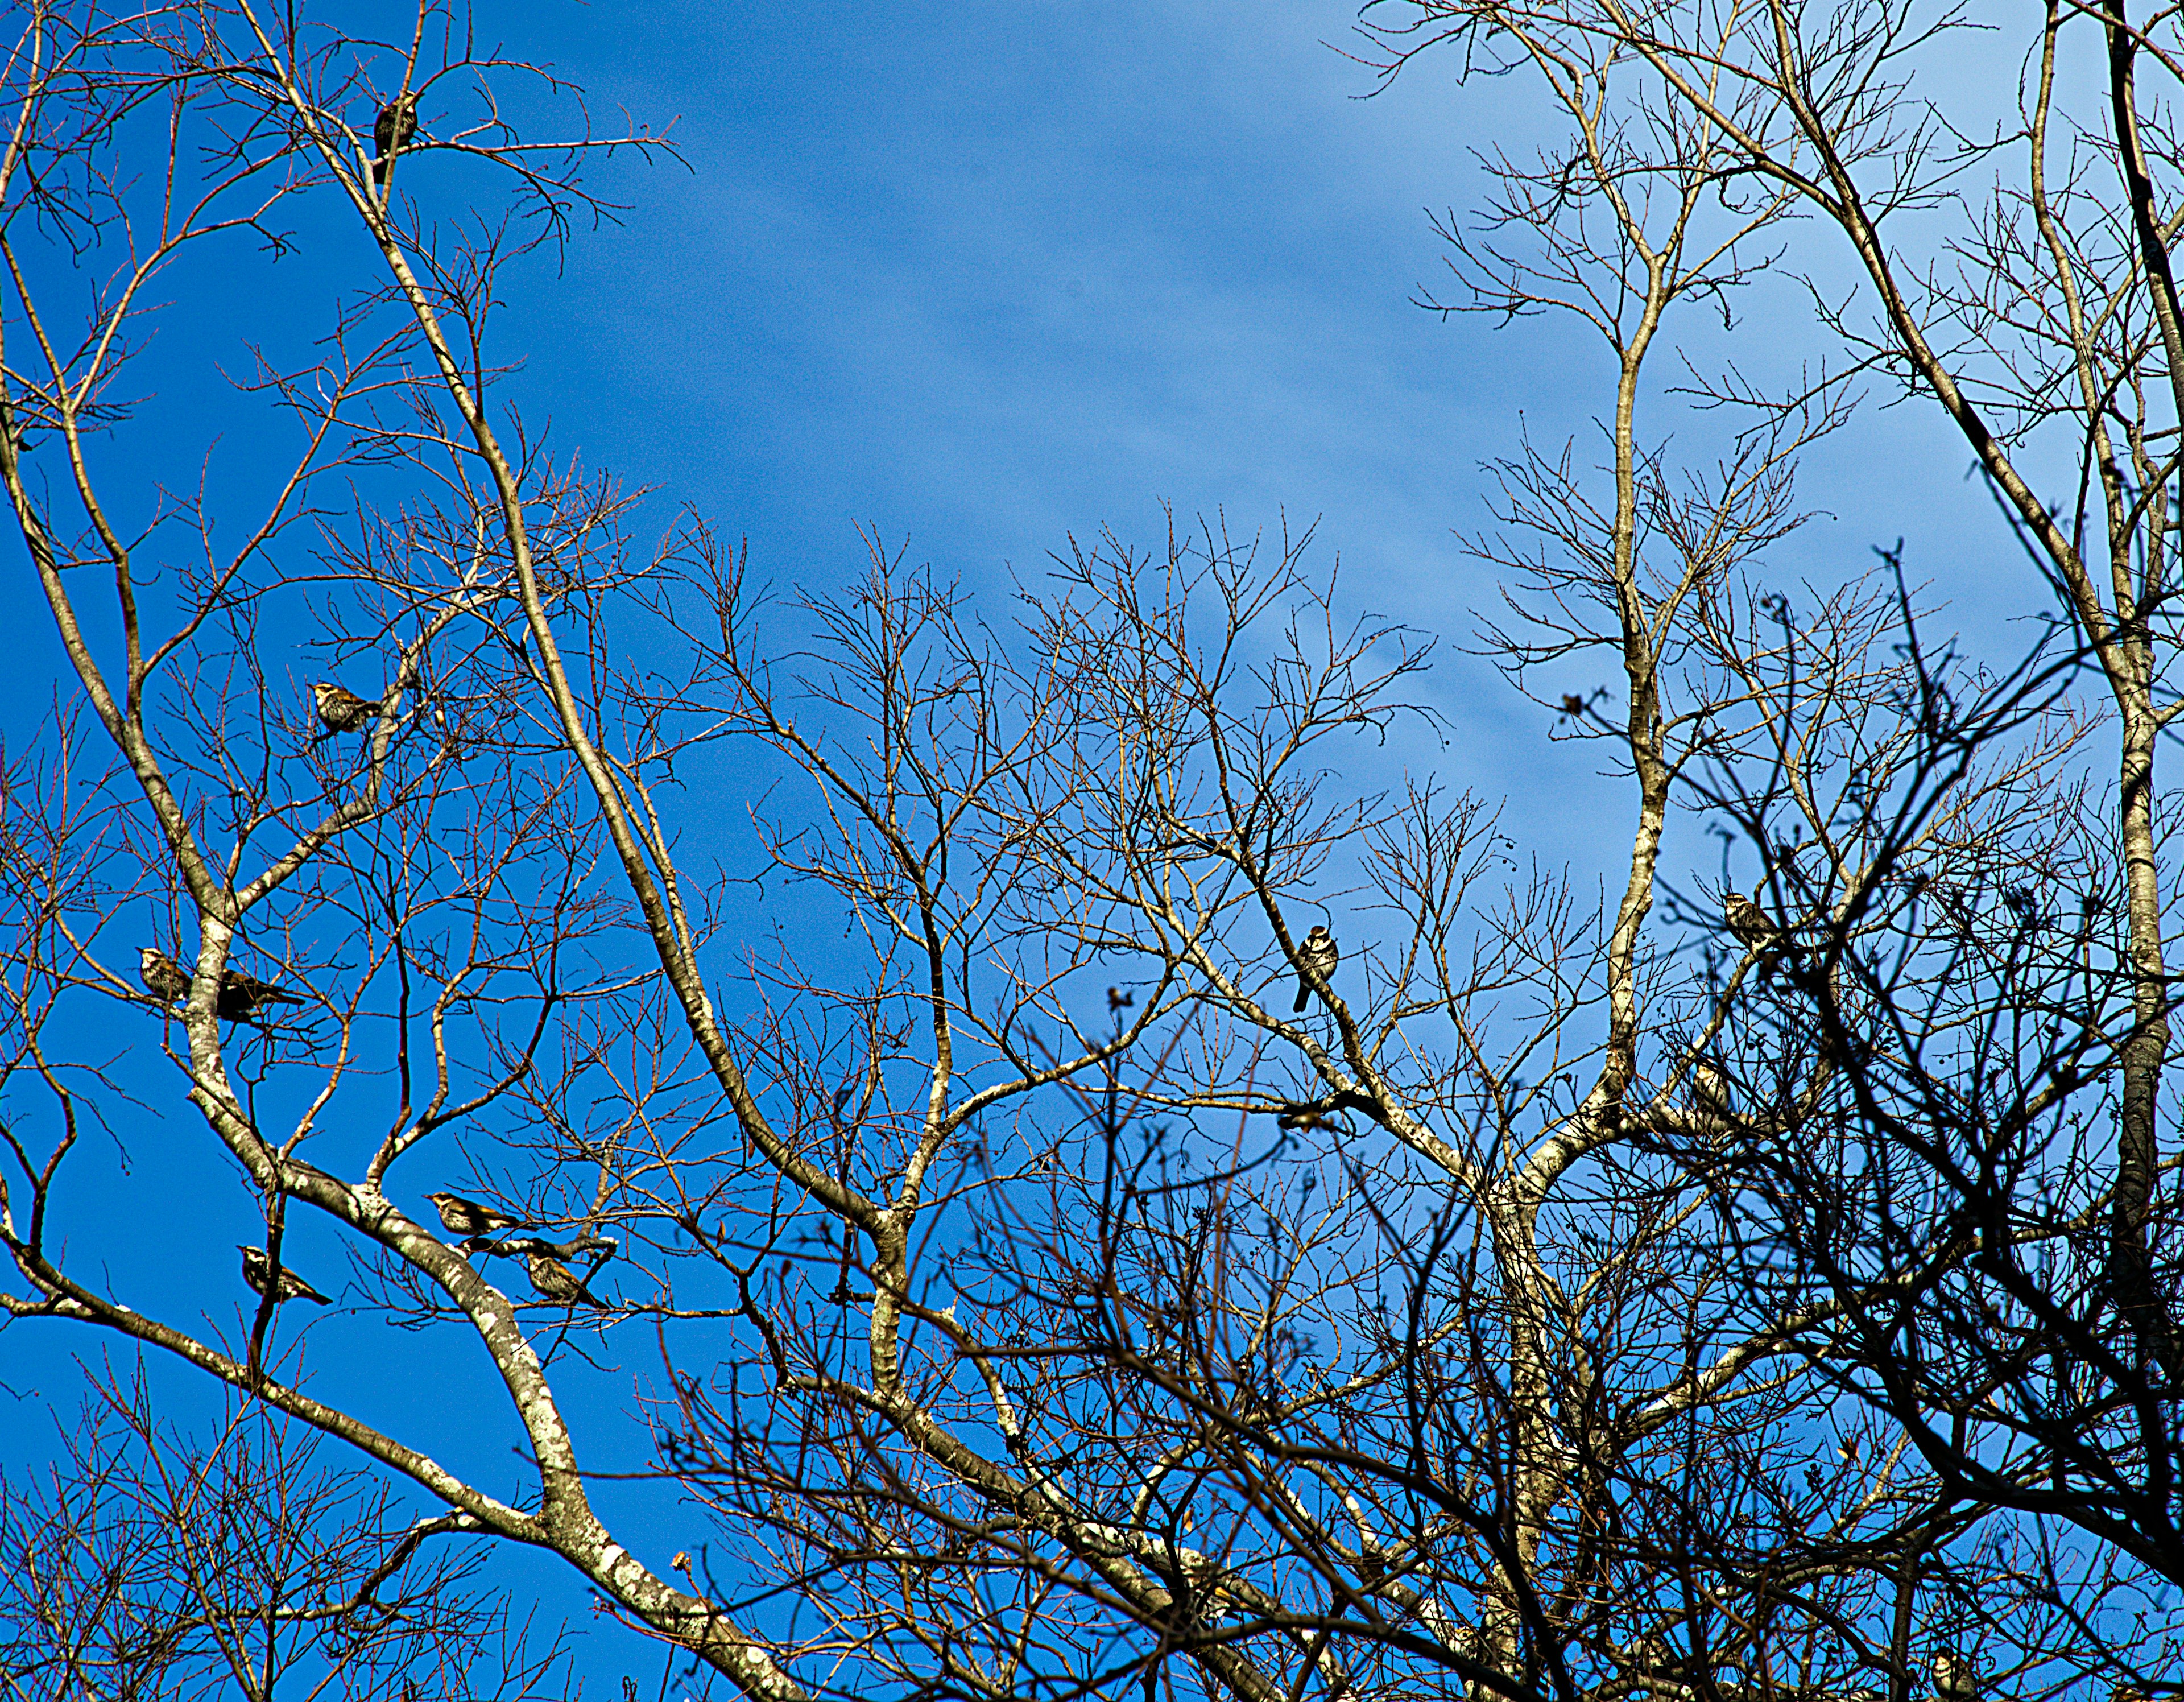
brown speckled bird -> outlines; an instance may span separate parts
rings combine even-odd
[[[1309,968],[1324,981],[1330,980],[1340,962],[1339,946],[1324,925],[1314,925],[1298,948],[1297,959],[1301,968]],[[1293,1011],[1299,1013],[1305,1012],[1312,992],[1310,982],[1301,974]]]
[[[376,118],[374,137],[376,157],[371,168],[375,186],[385,189],[394,154],[409,144],[416,129],[417,92],[410,92],[381,107]]]
[[[254,1292],[263,1297],[266,1291],[267,1258],[262,1247],[239,1243],[244,1281]],[[276,1303],[299,1297],[308,1299],[321,1305],[331,1304],[330,1300],[292,1270],[283,1266],[279,1272]]]
[[[452,1192],[437,1191],[425,1197],[434,1204],[445,1230],[464,1238],[490,1235],[501,1229],[520,1226],[522,1220]]]
[[[1780,926],[1758,904],[1741,893],[1732,890],[1724,893],[1722,901],[1724,921],[1732,935],[1743,945],[1771,958],[1794,952]]]
[[[535,1290],[548,1301],[571,1305],[581,1302],[599,1304],[569,1267],[559,1259],[534,1252],[527,1256],[528,1275]]]
[[[319,717],[330,733],[348,733],[363,728],[382,711],[383,700],[365,700],[337,684],[325,682],[312,682],[310,687]]]
[[[191,975],[170,957],[154,948],[140,948],[140,978],[147,991],[161,1002],[170,1003],[187,996],[190,985]]]

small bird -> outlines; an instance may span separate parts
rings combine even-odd
[[[1312,1107],[1295,1107],[1277,1116],[1277,1128],[1285,1131],[1314,1131],[1329,1129],[1334,1126],[1322,1112]]]
[[[1573,694],[1564,694],[1562,698],[1562,712],[1565,717],[1581,717],[1586,713],[1588,706],[1584,697]]]
[[[376,157],[371,168],[375,186],[385,189],[393,158],[415,136],[419,95],[412,92],[382,106],[376,115],[374,134]]]
[[[189,974],[167,955],[153,948],[140,948],[140,979],[148,991],[161,1002],[170,1003],[186,996],[189,989],[191,979]]]
[[[544,1299],[571,1306],[580,1301],[596,1305],[599,1303],[565,1263],[547,1255],[532,1252],[526,1258],[528,1275],[534,1288]]]
[[[1971,1702],[1976,1693],[1977,1676],[1975,1663],[1967,1657],[1943,1650],[1934,1656],[1931,1663],[1934,1692],[1938,1702]]]
[[[1340,962],[1339,947],[1325,925],[1315,925],[1298,947],[1297,960],[1300,968],[1312,970],[1324,981],[1330,980]],[[1300,1013],[1306,1010],[1311,994],[1310,980],[1301,973],[1293,1012]]]
[[[300,996],[233,968],[224,970],[216,1007],[219,1017],[230,1021],[247,1019],[264,1003],[303,1005],[308,1002]]]
[[[216,1008],[219,1018],[231,1021],[247,1018],[263,1003],[304,1004],[307,1000],[231,968],[223,972]],[[153,948],[140,948],[140,979],[154,996],[169,1004],[187,996],[192,976],[169,956]]]
[[[1702,1058],[1692,1064],[1688,1078],[1692,1105],[1696,1108],[1714,1114],[1726,1114],[1730,1108],[1730,1083],[1726,1074],[1719,1064],[1709,1059]]]
[[[451,1192],[436,1191],[425,1197],[435,1205],[444,1228],[451,1233],[465,1237],[489,1235],[502,1229],[521,1226],[523,1220]]]
[[[1778,956],[1789,948],[1781,930],[1761,907],[1741,893],[1733,890],[1724,892],[1722,902],[1724,919],[1731,933],[1749,949]]]
[[[326,682],[312,682],[310,685],[319,717],[331,734],[350,732],[364,728],[382,711],[383,700],[365,700],[337,684]]]
[[[243,1279],[251,1290],[263,1297],[266,1291],[267,1258],[262,1247],[237,1243],[241,1253]],[[279,1270],[276,1303],[302,1297],[325,1306],[332,1302],[294,1272],[284,1266]]]
[[[1123,1010],[1132,1008],[1134,1003],[1134,993],[1116,986],[1111,986],[1106,991],[1107,1007],[1110,1012],[1117,1013]]]

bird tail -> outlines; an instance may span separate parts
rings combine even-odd
[[[371,169],[373,181],[376,187],[383,190],[387,184],[391,161],[382,157],[374,160]]]
[[[304,1287],[298,1290],[300,1296],[323,1306],[331,1304],[331,1299],[313,1289]]]
[[[1300,976],[1297,995],[1293,1007],[1293,1013],[1302,1013],[1306,1008],[1310,996],[1310,988],[1308,981]]]
[[[309,1002],[304,997],[282,990],[270,988],[263,990],[258,996],[260,1002],[283,1003],[301,1006]]]

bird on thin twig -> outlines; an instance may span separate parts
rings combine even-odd
[[[1726,1073],[1713,1060],[1701,1058],[1692,1064],[1688,1077],[1692,1104],[1696,1109],[1719,1115],[1726,1115],[1730,1108],[1730,1084]]]
[[[1931,1665],[1934,1691],[1938,1702],[1973,1702],[1977,1689],[1977,1675],[1974,1662],[1965,1656],[1945,1650],[1934,1655]]]
[[[383,190],[387,184],[393,157],[411,141],[416,128],[416,114],[419,95],[414,91],[382,106],[376,116],[374,134],[376,157],[371,168],[375,185]]]
[[[331,1304],[331,1301],[290,1269],[280,1268],[275,1298],[277,1304],[298,1297],[322,1305]],[[268,1260],[263,1248],[246,1244],[237,1244],[242,1258],[242,1275],[247,1285],[262,1297],[265,1294]]]
[[[595,1306],[601,1305],[571,1270],[560,1259],[533,1252],[526,1258],[528,1274],[534,1290],[549,1301],[571,1306],[581,1301]]]
[[[469,1237],[489,1235],[503,1229],[521,1226],[521,1219],[451,1192],[439,1191],[425,1196],[436,1207],[443,1227],[454,1235]]]
[[[354,731],[365,727],[382,711],[384,700],[365,700],[337,684],[320,681],[310,684],[317,714],[330,734]]]
[[[1762,974],[1769,973],[1785,955],[1795,961],[1798,954],[1782,929],[1757,902],[1740,893],[1731,890],[1723,894],[1722,904],[1724,920],[1731,934],[1744,946],[1759,954]]]
[[[1724,891],[1722,901],[1724,917],[1732,934],[1747,947],[1757,950],[1778,949],[1782,941],[1781,931],[1769,915],[1751,899],[1736,890]]]
[[[1117,1013],[1134,1007],[1134,991],[1127,991],[1121,987],[1111,986],[1106,991],[1107,1007],[1112,1013]]]
[[[186,996],[190,985],[191,977],[174,959],[154,948],[140,948],[140,979],[148,991],[163,1002],[170,1003]]]
[[[1315,924],[1297,949],[1297,961],[1301,971],[1309,969],[1324,982],[1330,980],[1340,962],[1339,947],[1326,926]],[[1312,991],[1310,979],[1301,972],[1293,1012],[1301,1013],[1306,1010]]]

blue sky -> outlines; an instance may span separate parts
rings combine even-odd
[[[823,589],[860,569],[859,523],[978,584],[1000,588],[1077,534],[1156,539],[1165,500],[1184,516],[1221,510],[1240,531],[1316,522],[1357,606],[1399,616],[1447,639],[1431,689],[1453,733],[1396,754],[1512,803],[1518,838],[1589,875],[1628,857],[1624,795],[1460,649],[1492,588],[1453,536],[1485,522],[1479,462],[1513,449],[1521,419],[1544,442],[1584,432],[1611,397],[1597,349],[1565,324],[1437,319],[1408,300],[1443,271],[1425,209],[1468,204],[1470,146],[1523,126],[1519,85],[1455,86],[1451,63],[1425,61],[1376,99],[1371,72],[1345,57],[1354,14],[1341,3],[1186,4],[963,3],[847,8],[546,4],[497,8],[505,35],[589,90],[595,110],[674,126],[688,166],[608,164],[595,181],[628,209],[620,226],[579,237],[563,270],[533,265],[509,295],[499,348],[527,360],[520,391],[564,443],[749,541],[755,572],[779,583]],[[1784,572],[1857,572],[1871,544],[1909,537],[1914,572],[1937,574],[1978,627],[2032,588],[1961,477],[1965,456],[1930,412],[1897,410],[1819,456],[1809,503],[1833,513],[1801,539]],[[0,1340],[7,1382],[67,1400],[63,1355],[94,1344],[18,1329]],[[1780,356],[1804,331],[1786,291],[1739,333],[1750,359]],[[12,730],[44,702],[53,652],[44,640],[0,696]],[[596,1632],[584,1665],[597,1677],[657,1668],[610,1631]],[[539,1575],[549,1616],[577,1602],[538,1562],[513,1562]],[[618,1403],[636,1360],[596,1392]],[[10,601],[32,592],[19,557]]]
[[[1567,321],[1440,320],[1410,300],[1447,276],[1427,210],[1467,207],[1478,191],[1470,150],[1525,131],[1521,81],[1457,82],[1452,58],[1426,58],[1379,95],[1345,4],[907,5],[828,18],[769,8],[669,8],[638,29],[617,8],[565,12],[562,65],[594,95],[655,121],[671,114],[690,169],[610,170],[599,181],[632,206],[623,227],[577,243],[565,275],[519,298],[503,332],[566,438],[749,540],[761,576],[812,586],[856,568],[858,522],[976,583],[1039,568],[1046,552],[1105,527],[1150,543],[1167,501],[1184,515],[1218,509],[1243,530],[1312,521],[1359,602],[1445,634],[1439,705],[1470,732],[1468,782],[1497,793],[1537,777],[1545,728],[1479,664],[1454,653],[1494,589],[1453,534],[1485,522],[1479,463],[1512,450],[1521,426],[1545,443],[1590,434],[1613,397],[1598,343]],[[1825,516],[1782,556],[1785,573],[1858,572],[1870,546],[1908,536],[1914,572],[1940,576],[1984,625],[1983,574],[1961,556],[1997,547],[1983,498],[1962,486],[1967,455],[1924,409],[1867,412],[1854,444],[1822,447],[1806,490]],[[1747,368],[1802,357],[1802,303],[1782,287],[1750,301],[1732,352]],[[1641,427],[1691,428],[1660,398]]]

